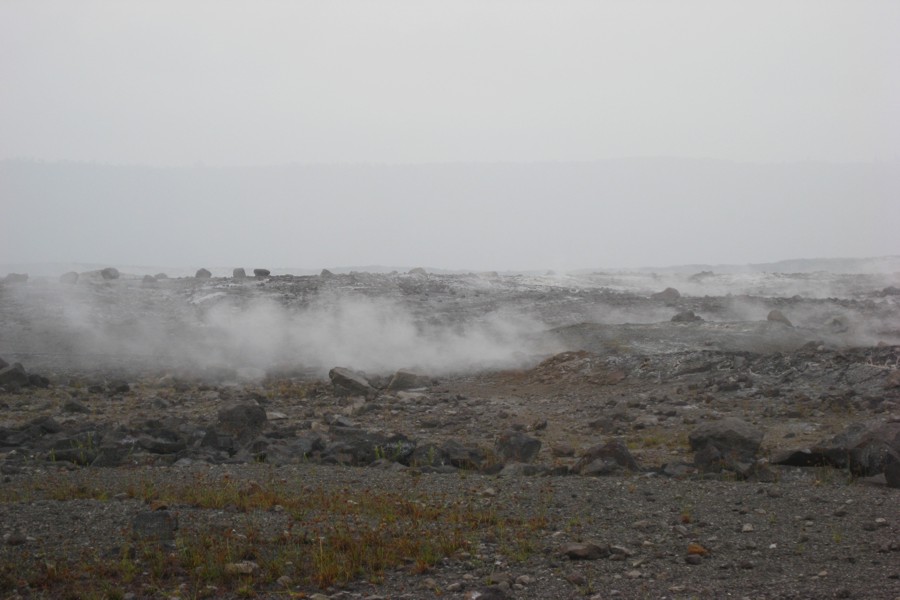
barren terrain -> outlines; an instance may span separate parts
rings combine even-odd
[[[434,274],[415,272],[209,278],[130,277],[83,273],[73,282],[36,279],[0,282],[0,357],[9,363],[0,378],[0,592],[4,597],[141,598],[257,597],[262,598],[900,598],[900,313],[900,275],[604,273],[573,275]]]

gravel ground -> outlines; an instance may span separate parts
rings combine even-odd
[[[339,598],[471,598],[493,584],[513,598],[900,598],[900,507],[896,490],[859,480],[851,482],[830,470],[781,469],[775,483],[738,482],[708,479],[676,480],[644,475],[601,478],[565,477],[504,477],[464,474],[420,474],[402,471],[305,465],[285,467],[230,465],[184,468],[49,470],[25,476],[7,476],[2,481],[0,515],[5,541],[0,554],[2,565],[22,565],[34,561],[61,561],[87,552],[114,556],[129,539],[133,515],[147,509],[142,500],[124,496],[138,482],[159,486],[195,481],[198,474],[216,481],[226,476],[236,481],[283,481],[285,486],[320,487],[339,499],[352,487],[376,494],[385,490],[415,497],[469,500],[522,522],[540,514],[546,521],[532,532],[533,546],[526,553],[510,552],[492,527],[476,533],[471,549],[449,557],[424,574],[402,567],[386,572],[381,583],[352,582],[338,589],[292,583],[289,587],[259,585],[254,594],[261,598],[305,597],[320,593]],[[242,512],[233,508],[211,510],[174,505],[167,508],[179,518],[179,536],[198,528],[260,532],[263,537],[285,529],[293,518],[278,510]],[[111,583],[110,592],[132,593],[136,597],[192,597],[191,586],[176,578],[159,587]],[[608,558],[574,561],[561,554],[566,543],[589,542],[621,548]],[[47,494],[66,486],[109,490],[108,499],[52,500]],[[59,587],[49,591],[4,589],[6,597],[56,597]],[[221,586],[205,592],[215,597],[240,597],[235,591]],[[699,559],[688,559],[692,542],[709,551]],[[42,483],[43,491],[32,491],[36,478]],[[12,503],[11,497],[31,496]]]

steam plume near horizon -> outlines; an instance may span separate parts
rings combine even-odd
[[[97,285],[67,286],[55,284],[4,289],[4,309],[17,315],[0,340],[0,356],[45,368],[83,368],[90,365],[106,366],[112,361],[129,369],[152,368],[204,369],[211,367],[266,370],[284,367],[314,371],[320,375],[339,365],[373,373],[387,373],[406,367],[437,375],[483,369],[522,367],[542,351],[535,336],[546,327],[529,316],[513,311],[494,311],[474,318],[453,322],[433,316],[424,319],[397,300],[348,294],[323,294],[300,306],[286,306],[273,297],[232,295],[225,290],[174,299],[169,291]]]

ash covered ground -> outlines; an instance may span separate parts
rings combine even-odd
[[[400,565],[380,577],[319,587],[299,571],[282,580],[252,571],[248,580],[257,596],[288,594],[339,597],[636,597],[900,597],[900,334],[900,275],[810,273],[502,275],[494,273],[445,275],[411,272],[227,278],[104,277],[98,272],[81,274],[75,282],[35,279],[0,284],[0,355],[5,361],[0,435],[3,475],[3,593],[25,597],[76,589],[16,579],[12,566],[25,557],[53,556],[59,537],[113,554],[147,508],[123,490],[110,525],[72,533],[46,516],[47,503],[57,502],[92,522],[103,504],[78,507],[34,484],[52,476],[108,482],[145,469],[155,477],[180,477],[187,472],[260,480],[260,468],[337,485],[409,486],[411,473],[438,492],[472,497],[527,518],[540,494],[544,523],[531,554],[511,556],[494,532],[419,573]],[[203,587],[184,573],[163,585],[145,578],[110,584],[131,597],[189,597]],[[174,544],[201,507],[162,507],[182,518]],[[233,582],[213,582],[214,595],[238,594]],[[216,517],[234,525],[241,515],[225,512]]]

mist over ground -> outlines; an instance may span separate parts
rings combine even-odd
[[[51,370],[176,371],[199,373],[225,368],[225,378],[258,379],[274,373],[304,373],[322,377],[334,366],[346,366],[382,376],[406,368],[436,376],[528,367],[561,350],[583,347],[611,356],[620,352],[665,353],[698,346],[761,352],[788,350],[812,341],[835,347],[869,346],[881,343],[900,343],[900,272],[881,274],[711,274],[599,273],[581,274],[432,274],[419,270],[408,273],[354,273],[248,278],[153,278],[126,274],[108,281],[95,271],[82,272],[75,284],[44,277],[0,284],[0,356]],[[688,308],[702,321],[687,328],[671,320]],[[777,307],[793,326],[767,323],[768,314]],[[673,297],[662,291],[675,287],[682,291]]]

